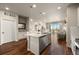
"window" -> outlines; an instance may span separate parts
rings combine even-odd
[[[60,28],[60,24],[61,23],[55,22],[51,24],[51,29],[55,30],[59,30]]]

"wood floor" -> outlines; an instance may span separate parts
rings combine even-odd
[[[14,42],[7,43],[0,46],[0,55],[35,55],[32,53],[33,52],[27,51],[27,39],[23,39],[16,42],[14,41]],[[66,41],[65,40],[57,40],[55,41],[55,39],[52,36],[53,40],[51,41],[51,44],[49,46],[46,47],[40,55],[72,55],[72,52],[71,49],[66,46]],[[58,41],[56,42],[56,41]],[[55,42],[54,41],[55,41]]]

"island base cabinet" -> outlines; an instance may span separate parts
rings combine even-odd
[[[39,39],[36,37],[30,37],[30,43],[29,41],[30,45],[30,51],[35,54],[39,55],[40,54],[39,51]]]
[[[45,50],[46,45],[47,47],[49,43],[50,43],[48,37],[49,36],[43,36],[45,37],[41,37],[39,41],[39,44],[40,50],[39,50],[41,54],[41,52],[44,48]]]
[[[38,55],[50,44],[50,40],[48,39],[48,35],[43,36],[39,37],[34,37],[30,36],[30,43],[29,41],[30,45],[29,43],[30,48],[30,51],[35,54]]]

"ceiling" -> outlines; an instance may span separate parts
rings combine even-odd
[[[34,3],[0,3],[0,9],[5,10],[5,6],[6,7],[10,8],[10,11],[12,11],[18,14],[29,17],[33,19],[42,19],[40,20],[47,19],[53,19],[54,14],[55,15],[59,15],[60,17],[60,15],[64,17],[66,16],[66,12],[67,6],[70,4],[68,3],[35,3],[37,6],[36,8],[31,8],[31,7]],[[46,14],[44,15],[40,15],[40,12],[46,12]],[[60,6],[62,7],[61,10],[57,10],[57,7]]]

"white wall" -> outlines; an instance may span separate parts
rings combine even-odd
[[[78,18],[77,16],[78,20],[77,21],[79,27],[79,6],[77,9],[77,14]]]
[[[71,27],[70,31],[71,29],[71,35],[75,38],[79,38],[79,26],[74,26],[76,27]]]
[[[67,41],[66,39],[67,43],[67,46],[70,47],[71,41],[70,42],[71,37],[70,39],[70,32],[71,34],[70,29],[72,27],[77,26],[78,23],[77,22],[78,19],[77,18],[78,14],[77,16],[77,7],[74,5],[70,6],[69,6],[67,10]]]
[[[0,18],[0,34],[1,32],[1,17]],[[0,35],[0,45],[1,43],[1,33]],[[0,16],[1,16],[1,12],[0,11]]]
[[[64,20],[66,17],[66,11],[62,11],[58,10],[59,11],[55,13],[51,13],[53,14],[49,17],[48,18],[47,20],[46,18],[46,22],[51,22]]]

